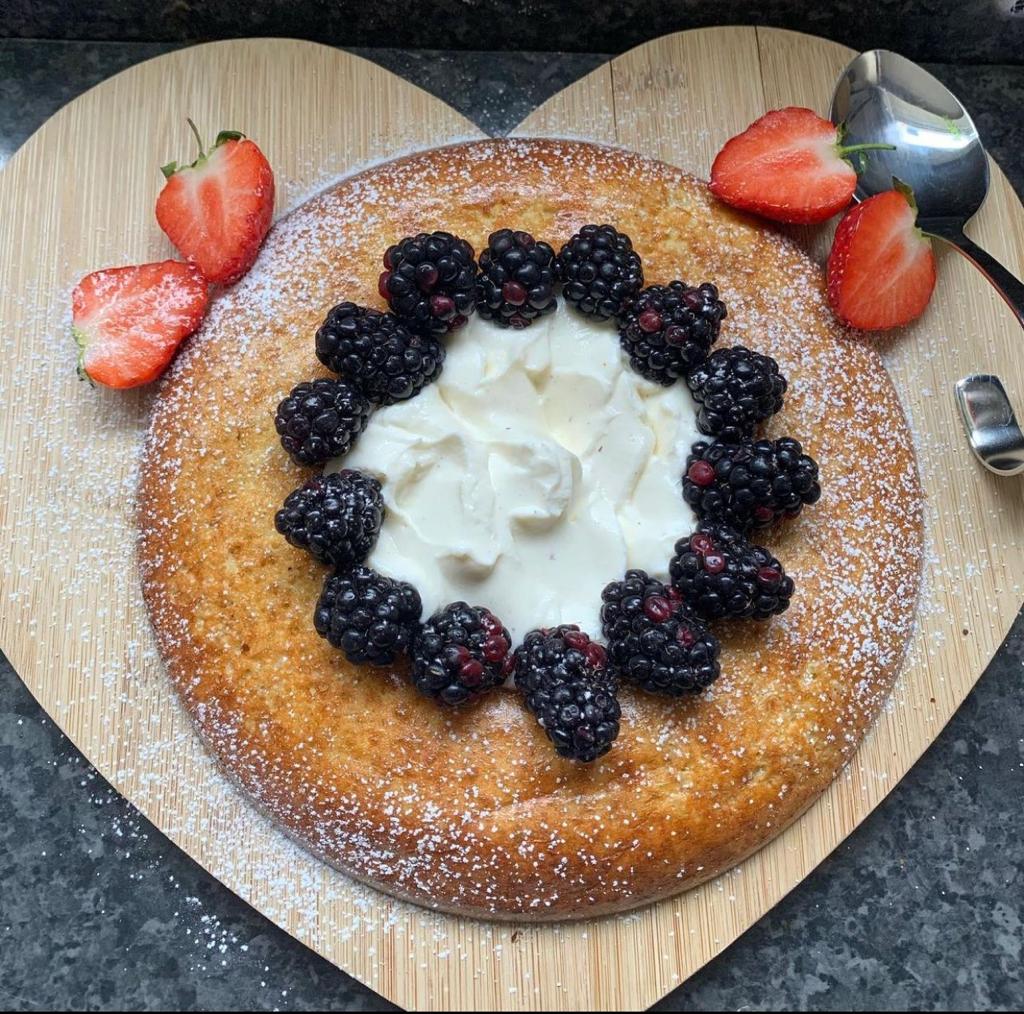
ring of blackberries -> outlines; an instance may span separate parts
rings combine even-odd
[[[635,569],[603,589],[602,623],[607,648],[573,625],[532,630],[516,650],[500,621],[484,607],[452,602],[424,622],[417,589],[365,567],[386,514],[377,479],[349,469],[311,480],[292,493],[276,517],[276,527],[288,541],[332,568],[316,606],[314,628],[354,663],[390,666],[408,656],[412,681],[423,694],[442,703],[460,706],[511,678],[560,756],[586,763],[606,753],[619,732],[619,681],[671,697],[703,692],[718,676],[719,642],[708,621],[768,617],[786,609],[794,584],[768,550],[747,541],[752,528],[796,516],[802,505],[818,499],[817,466],[793,439],[754,443],[754,429],[782,407],[786,383],[774,359],[739,347],[712,350],[727,310],[710,282],[691,287],[678,280],[644,288],[643,265],[628,236],[609,225],[586,225],[556,252],[526,232],[502,229],[492,233],[478,261],[468,242],[447,232],[420,233],[388,248],[379,287],[391,313],[343,302],[331,310],[316,335],[316,354],[336,377],[299,384],[279,405],[275,421],[284,447],[299,465],[320,465],[350,450],[376,407],[409,400],[441,374],[445,356],[443,339],[475,311],[503,327],[525,327],[556,309],[556,283],[574,311],[617,324],[622,349],[636,373],[657,384],[685,383],[699,406],[698,426],[709,439],[694,445],[682,479],[684,498],[698,516],[699,528],[677,542],[667,586]],[[753,478],[734,464],[752,461]]]

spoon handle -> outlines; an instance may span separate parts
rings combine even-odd
[[[1024,434],[1016,420],[1008,397],[998,377],[987,375],[973,375],[963,379],[956,385],[955,392],[971,448],[978,460],[989,470],[1001,476],[1014,476],[1024,471]],[[954,246],[984,274],[1024,327],[1024,284],[993,257],[967,237],[959,224],[933,220],[922,225],[925,232]]]
[[[998,261],[966,236],[959,227],[947,228],[940,226],[937,228],[924,230],[953,245],[978,267],[996,289],[1024,327],[1024,284]]]

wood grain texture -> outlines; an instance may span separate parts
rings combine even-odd
[[[135,457],[151,395],[93,391],[75,379],[67,336],[69,290],[80,275],[98,266],[164,257],[170,252],[150,216],[161,178],[154,167],[189,150],[183,119],[190,114],[208,131],[239,126],[261,142],[277,172],[282,212],[337,173],[403,151],[479,134],[441,102],[354,56],[308,43],[260,39],[186,49],[133,68],[79,98],[45,125],[0,173],[0,256],[6,279],[0,302],[0,619],[0,646],[49,714],[108,779],[196,860],[279,925],[400,1005],[416,1009],[633,1009],[646,1007],[715,955],[802,879],[877,805],[941,729],[985,666],[1018,611],[1024,567],[1024,479],[997,480],[976,467],[960,431],[950,385],[966,371],[996,371],[1020,401],[1024,391],[1019,328],[1001,301],[961,256],[942,254],[937,295],[922,321],[886,342],[887,359],[915,429],[927,503],[929,563],[918,635],[895,696],[847,771],[795,825],[735,871],[685,895],[627,916],[537,928],[504,926],[431,914],[356,886],[287,841],[222,779],[200,747],[163,674],[144,616],[131,555],[131,504]],[[798,102],[824,111],[834,78],[851,55],[844,47],[792,33],[757,29],[713,29],[662,38],[614,60],[546,103],[523,123],[518,133],[583,136],[624,145],[703,175],[720,144],[769,107]],[[1019,275],[1024,269],[1024,210],[995,165],[991,197],[969,231]],[[801,233],[813,250],[821,238]]]

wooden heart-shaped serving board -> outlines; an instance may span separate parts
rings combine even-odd
[[[1016,615],[1024,570],[1024,479],[997,480],[979,469],[967,450],[951,395],[952,382],[967,372],[995,372],[1024,400],[1020,327],[980,276],[955,254],[940,254],[940,285],[926,316],[911,329],[886,340],[886,356],[913,425],[927,500],[928,558],[925,592],[913,648],[892,700],[845,773],[796,824],[739,868],[680,897],[619,917],[539,927],[492,924],[426,912],[355,884],[290,842],[225,781],[201,747],[162,670],[140,598],[132,551],[131,505],[137,454],[153,393],[93,390],[75,379],[68,327],[68,292],[80,275],[99,266],[156,259],[172,254],[151,217],[162,163],[188,143],[181,126],[188,114],[207,127],[238,126],[259,140],[277,171],[281,214],[333,177],[373,160],[480,134],[445,104],[360,58],[309,42],[253,40],[200,45],[135,66],[74,101],[37,132],[0,175],[0,324],[0,645],[43,707],[98,769],[181,848],[277,924],[399,1005],[419,1010],[608,1010],[645,1008],[723,949],[803,878],[863,820],[932,741],[980,675]],[[794,103],[825,109],[834,79],[852,52],[820,39],[776,30],[728,28],[683,33],[659,39],[615,59],[545,103],[516,132],[581,137],[622,145],[704,175],[720,145],[768,108]],[[972,228],[973,236],[1020,275],[1024,269],[1024,211],[995,165],[992,194]],[[800,235],[819,254],[822,236]]]

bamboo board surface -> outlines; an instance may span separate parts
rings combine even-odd
[[[106,778],[193,858],[280,926],[396,1003],[416,1010],[617,1010],[645,1008],[691,974],[750,926],[842,841],[901,778],[961,703],[1006,633],[1024,596],[1024,478],[998,480],[981,471],[968,452],[951,394],[952,382],[968,372],[997,372],[1024,407],[1020,331],[1008,309],[963,258],[942,254],[937,294],[923,320],[886,344],[886,355],[914,428],[927,499],[929,563],[918,632],[897,692],[848,769],[796,824],[736,870],[687,894],[626,916],[544,927],[491,924],[428,913],[354,884],[291,843],[225,782],[199,744],[163,673],[141,603],[131,552],[131,503],[136,455],[152,394],[92,391],[73,376],[67,296],[80,275],[100,266],[161,258],[172,253],[152,219],[161,163],[186,151],[185,116],[210,128],[237,127],[259,140],[278,174],[280,215],[340,172],[408,150],[480,135],[447,105],[358,57],[308,42],[247,39],[188,48],[133,67],[69,104],[37,132],[0,175],[0,404],[0,646],[44,708]],[[624,145],[705,176],[716,149],[766,109],[795,102],[825,111],[833,81],[853,53],[827,41],[776,30],[731,28],[678,33],[637,48],[596,70],[531,113],[516,133],[582,137]],[[1024,209],[995,165],[991,196],[969,231],[1018,275],[1024,272]]]

